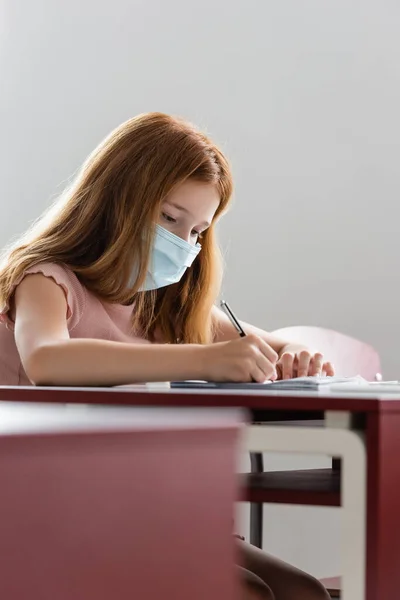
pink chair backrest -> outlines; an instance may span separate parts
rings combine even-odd
[[[381,371],[381,367],[380,358],[376,350],[368,344],[338,332],[332,330],[309,326],[294,326],[277,330],[273,332],[275,335],[292,342],[305,344],[312,349],[323,353],[325,360],[333,363],[337,376],[350,377],[359,375],[370,381],[379,379]]]

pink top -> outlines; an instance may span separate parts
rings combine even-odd
[[[14,286],[17,286],[27,274],[39,273],[51,278],[63,289],[67,302],[67,322],[70,338],[90,338],[132,343],[150,343],[149,341],[134,335],[132,331],[131,322],[132,306],[127,306],[102,302],[81,284],[76,276],[71,270],[64,266],[51,263],[41,263],[26,270]],[[9,315],[9,305],[0,309],[0,385],[31,385],[21,363],[14,336],[14,324]]]

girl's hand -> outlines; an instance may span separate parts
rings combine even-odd
[[[226,342],[215,343],[203,347],[203,379],[213,381],[248,382],[254,381],[261,383],[267,380],[275,380],[277,377],[276,367],[278,359],[277,353],[264,341],[258,336],[252,334],[245,337]]]
[[[320,353],[314,353],[306,349],[304,349],[297,351],[285,350],[280,356],[277,365],[278,379],[287,379],[308,376],[317,376],[321,375],[332,376],[335,374],[333,365],[329,362],[324,362],[323,355]]]

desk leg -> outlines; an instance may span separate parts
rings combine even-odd
[[[366,437],[368,462],[367,483],[367,600],[391,600],[400,597],[400,415],[391,413],[375,413],[368,415]]]
[[[343,467],[341,472],[342,484],[342,508],[341,512],[342,520],[342,600],[365,600],[365,527],[366,519],[365,515],[366,493],[366,450],[363,436],[354,431],[337,428],[325,429],[293,427],[259,426],[249,426],[244,432],[246,449],[251,452],[290,452],[325,454],[342,458]],[[397,597],[380,596],[379,598],[372,597],[367,600],[392,600]]]

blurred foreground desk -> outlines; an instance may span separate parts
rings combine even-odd
[[[0,598],[7,600],[154,600],[165,599],[216,600],[236,598],[232,528],[232,508],[237,495],[236,458],[239,411],[212,409],[179,409],[90,407],[0,402]]]

